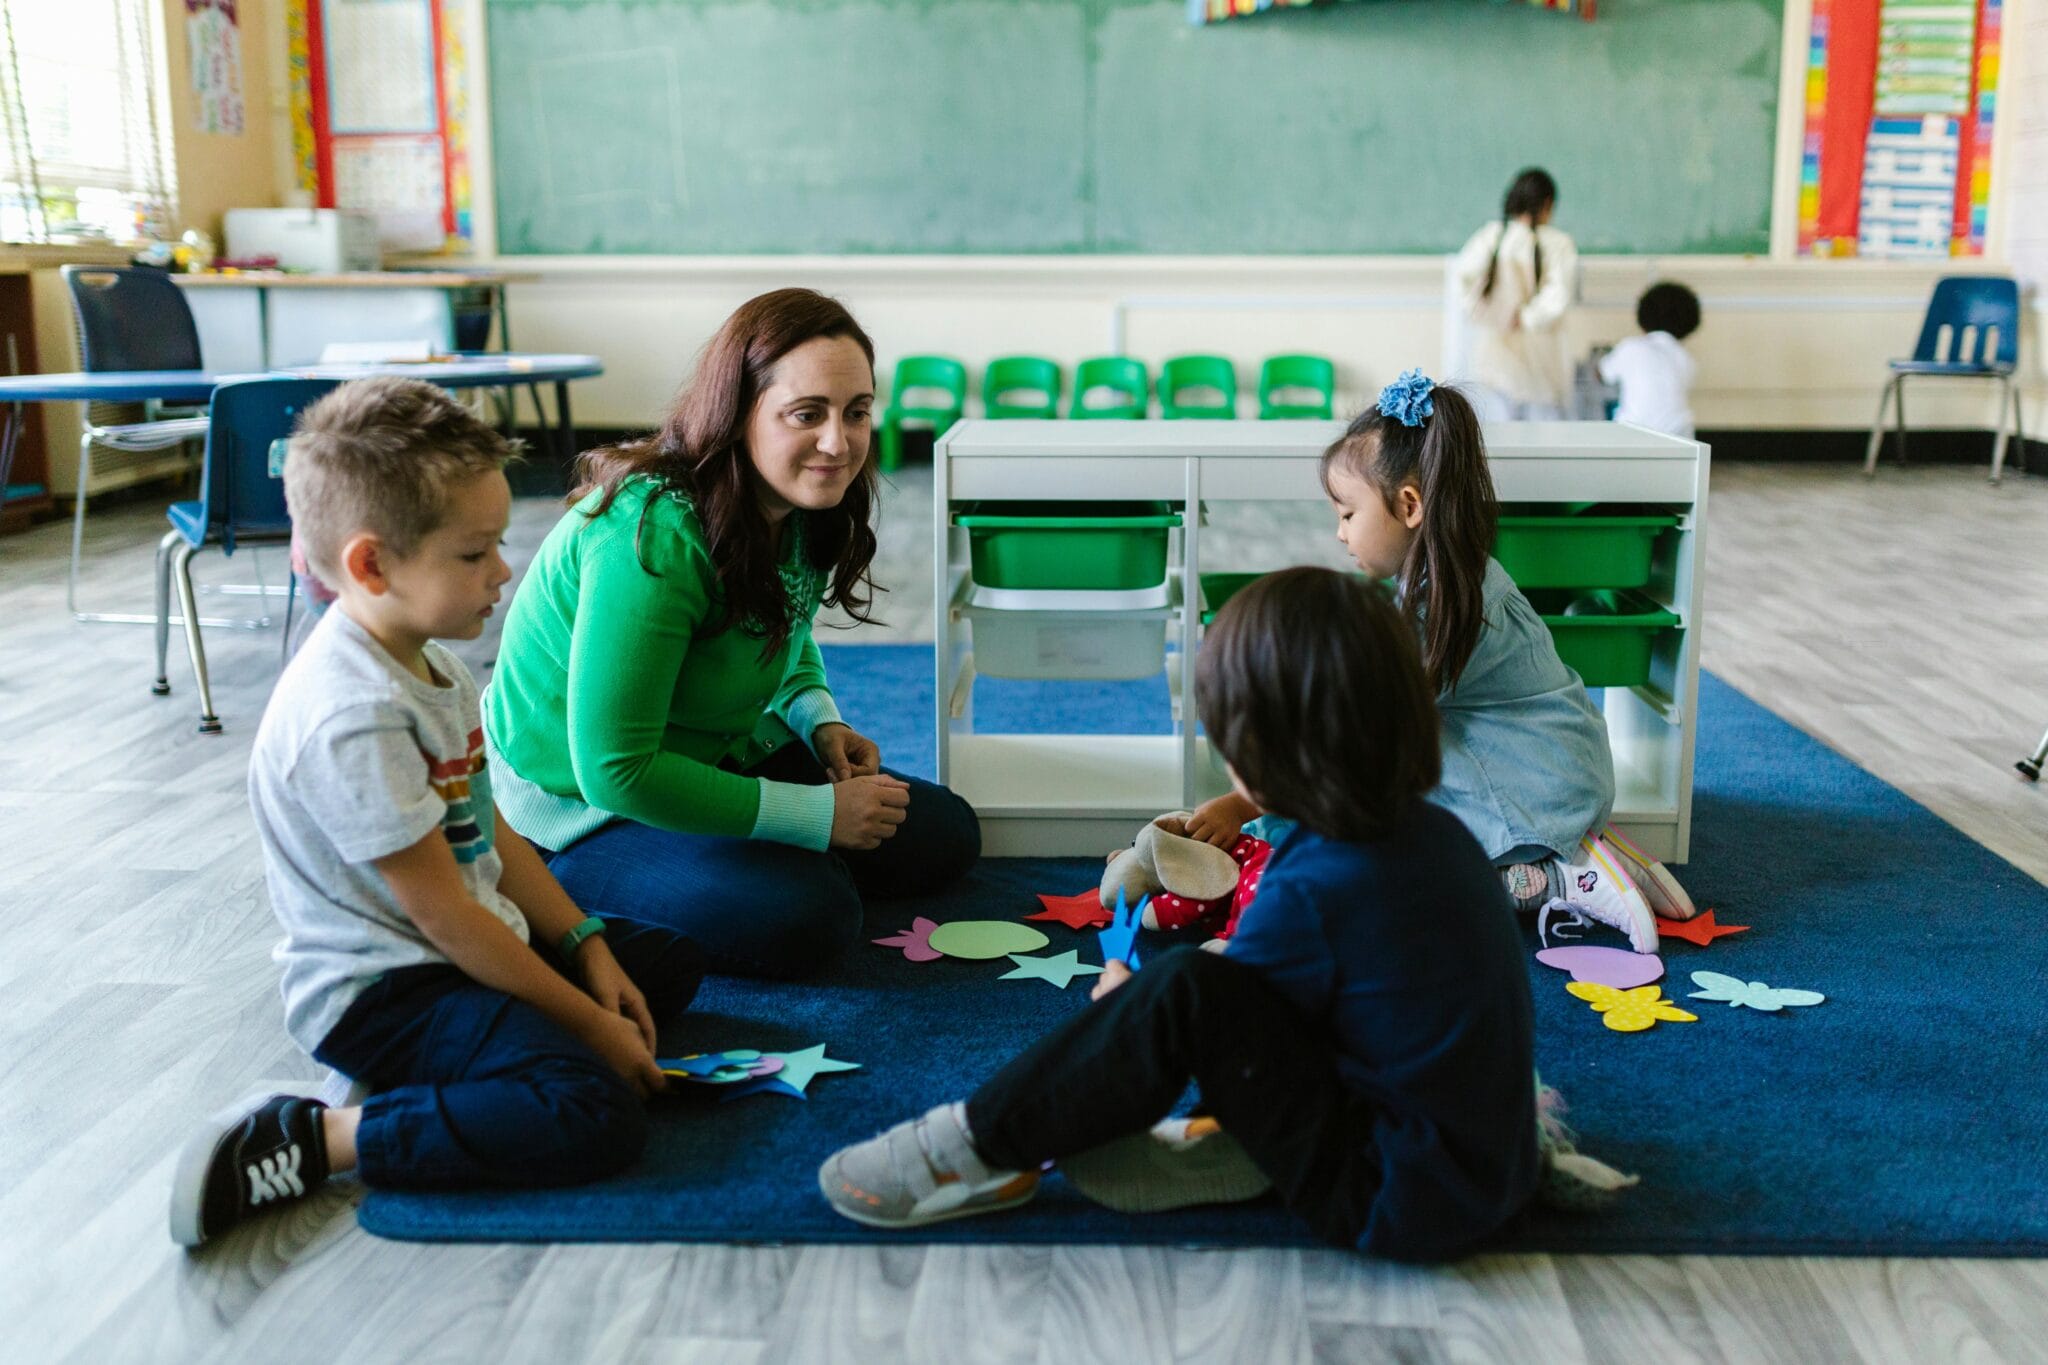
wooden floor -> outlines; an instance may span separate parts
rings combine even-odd
[[[428,1246],[378,1241],[356,1229],[348,1187],[189,1258],[168,1243],[163,1214],[173,1143],[202,1116],[262,1087],[316,1079],[282,1033],[260,859],[242,795],[247,748],[277,663],[278,632],[208,631],[225,736],[196,735],[189,669],[174,651],[171,698],[151,697],[148,629],[73,624],[62,610],[63,528],[0,541],[0,1097],[0,1359],[26,1361],[713,1361],[1374,1361],[1979,1361],[2048,1359],[2048,1264],[2016,1261],[1496,1257],[1436,1271],[1386,1266],[1338,1253],[1205,1253],[1146,1248]],[[1960,467],[1886,471],[1874,485],[1837,466],[1725,466],[1714,475],[1705,662],[1719,674],[2043,880],[2048,880],[2048,796],[2009,771],[2048,721],[2048,480],[2015,479],[1997,490]],[[893,626],[850,638],[929,638],[928,476],[909,472],[888,500],[883,565]],[[143,607],[161,507],[139,504],[93,519],[88,593],[96,605]],[[1228,530],[1282,558],[1326,558],[1334,546],[1326,516],[1311,510],[1292,529],[1276,514]],[[528,553],[554,512],[540,502],[519,508],[514,547]],[[1938,896],[2001,933],[1996,909],[1944,887]],[[466,651],[481,669],[490,641]]]

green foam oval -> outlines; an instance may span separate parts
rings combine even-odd
[[[1014,953],[1030,952],[1047,945],[1049,941],[1045,934],[1031,926],[1009,921],[980,920],[955,922],[941,925],[930,934],[929,942],[932,949],[950,957],[975,960],[992,960]]]

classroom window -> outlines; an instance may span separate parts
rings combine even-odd
[[[167,234],[173,218],[174,189],[169,153],[170,125],[162,71],[160,20],[155,0],[0,0],[0,239],[19,242],[99,236],[124,241]]]

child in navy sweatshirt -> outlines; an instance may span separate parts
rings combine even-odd
[[[1541,1176],[1526,953],[1487,855],[1453,815],[1423,799],[1439,782],[1438,720],[1412,632],[1380,588],[1356,576],[1300,567],[1265,577],[1231,597],[1208,632],[1199,657],[1196,694],[1202,721],[1244,795],[1299,824],[1273,852],[1254,900],[1221,955],[1180,946],[1148,959],[1141,973],[1108,963],[1093,1003],[1002,1068],[972,1095],[835,1154],[820,1168],[821,1191],[840,1213],[870,1225],[904,1229],[1028,1200],[1046,1162],[1113,1207],[1141,1209],[1246,1197],[1268,1187],[1324,1241],[1398,1259],[1439,1260],[1467,1253],[1530,1202]],[[1205,1118],[1156,1127],[1193,1081]]]

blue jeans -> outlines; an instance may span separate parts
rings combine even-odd
[[[644,1103],[600,1056],[530,1004],[475,982],[452,964],[429,964],[388,972],[359,996],[315,1051],[315,1058],[369,1087],[356,1138],[360,1176],[371,1187],[419,1190],[579,1184],[615,1173],[637,1159],[648,1135]],[[631,980],[640,988],[657,1022],[681,1011],[693,996],[703,973],[702,953],[690,940],[660,927],[607,918],[606,941]]]
[[[964,876],[980,855],[980,825],[970,805],[944,787],[891,772],[911,788],[906,820],[875,849],[815,851],[763,840],[679,833],[620,818],[547,859],[551,871],[576,903],[593,914],[667,926],[703,946],[712,971],[739,976],[790,978],[813,974],[834,960],[860,938],[864,897],[888,898],[929,894]],[[828,776],[803,744],[789,744],[746,772],[747,776],[818,785]]]

